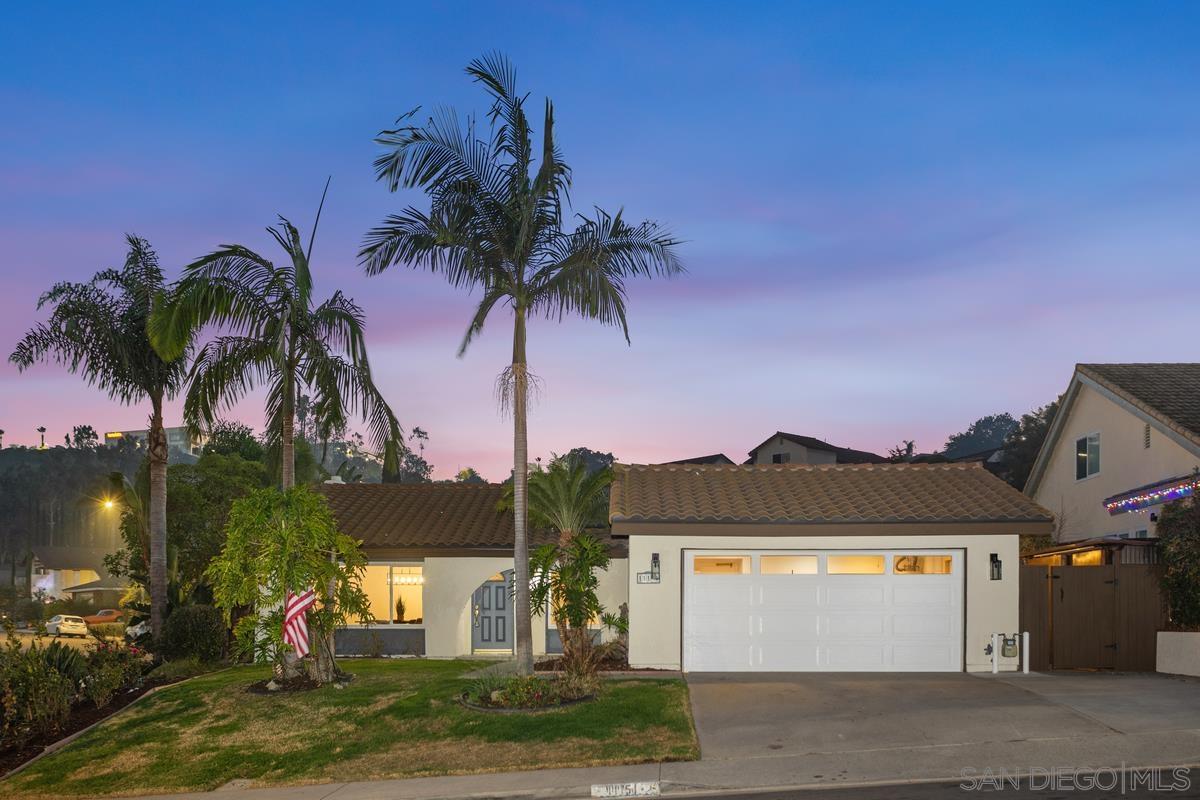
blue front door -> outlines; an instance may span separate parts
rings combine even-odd
[[[472,597],[472,646],[475,651],[497,650],[508,651],[513,650],[513,613],[511,599],[512,571],[509,570],[486,581],[477,588]]]

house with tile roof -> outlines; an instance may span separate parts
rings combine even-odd
[[[342,654],[424,655],[438,657],[511,653],[514,639],[512,592],[514,525],[512,511],[501,511],[504,485],[457,483],[407,484],[326,483],[318,488],[328,501],[341,531],[359,540],[369,562],[361,584],[371,603],[372,624],[348,627],[336,633],[337,650]],[[612,564],[600,578],[599,597],[614,612],[627,597],[625,542],[608,539]],[[546,615],[534,619],[534,651],[538,654],[562,652],[556,631]],[[530,531],[530,549],[551,539],[548,532]]]
[[[991,669],[988,645],[993,634],[1018,630],[1019,535],[1049,533],[1052,514],[975,463],[913,464],[687,464],[615,465],[607,530],[602,535],[613,561],[599,577],[599,600],[609,609],[629,608],[628,658],[633,666],[706,671],[954,671]],[[342,531],[361,541],[369,562],[362,585],[371,602],[373,624],[346,627],[335,634],[339,653],[407,654],[440,657],[511,654],[514,642],[512,592],[514,523],[511,513],[501,510],[501,484],[325,484],[321,488]],[[544,614],[534,619],[532,645],[536,654],[558,652],[556,633]],[[531,531],[532,547],[554,534]],[[1016,669],[1018,660],[1009,656],[999,668]]]
[[[1159,509],[1172,499],[1192,495],[1200,485],[1200,363],[1078,364],[1024,489],[1027,495],[1056,514],[1055,540],[1060,544],[1100,538],[1154,538]]]
[[[837,464],[886,463],[889,459],[874,453],[837,446],[814,437],[777,431],[749,452],[746,464]]]
[[[629,658],[631,666],[703,672],[766,671],[980,671],[992,669],[992,635],[1019,631],[1019,537],[1049,533],[1053,515],[976,463],[936,464],[616,465],[610,501],[611,535],[628,539]],[[1016,670],[1019,659],[997,653],[999,670]]]

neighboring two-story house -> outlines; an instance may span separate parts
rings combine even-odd
[[[889,459],[874,453],[837,446],[813,437],[778,431],[751,451],[745,464],[841,464],[886,463]]]
[[[1200,363],[1144,363],[1136,364],[1078,364],[1026,484],[1025,493],[1056,516],[1055,539],[1060,543],[1103,537],[1154,538],[1158,511],[1165,502],[1194,493],[1199,485],[1196,471],[1200,466]]]

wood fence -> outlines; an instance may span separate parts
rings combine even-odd
[[[1036,670],[1061,669],[1108,669],[1124,671],[1154,671],[1156,655],[1156,633],[1166,625],[1166,615],[1160,585],[1162,566],[1154,564],[1108,564],[1099,566],[1064,566],[1022,565],[1020,569],[1020,607],[1021,629],[1030,632],[1030,667]]]

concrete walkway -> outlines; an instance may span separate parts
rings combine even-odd
[[[592,784],[660,781],[665,794],[825,785],[830,786],[962,779],[963,771],[1200,765],[1200,682],[1157,675],[1080,674],[982,677],[960,674],[934,675],[780,675],[692,676],[689,680],[702,753],[698,762],[522,772],[253,790],[229,787],[211,794],[222,800],[361,800],[492,797],[586,797]]]

